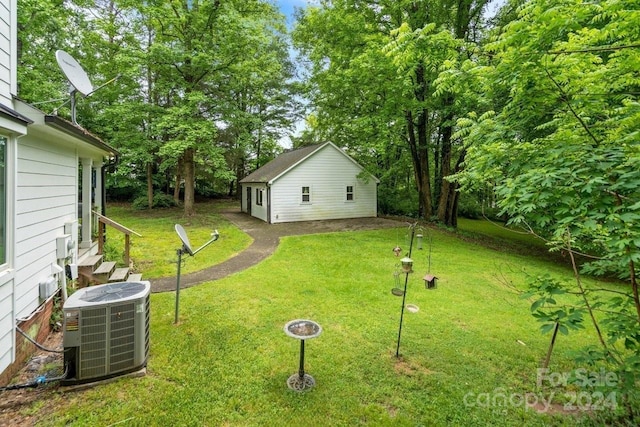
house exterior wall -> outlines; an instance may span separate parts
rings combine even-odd
[[[99,174],[105,157],[114,155],[115,150],[82,129],[56,116],[46,116],[44,112],[17,99],[17,0],[0,0],[0,105],[5,108],[0,109],[0,136],[6,149],[0,169],[0,202],[5,211],[0,217],[0,242],[5,255],[0,258],[0,385],[5,385],[35,347],[16,333],[16,323],[37,341],[42,341],[49,332],[49,319],[53,305],[51,296],[43,299],[40,294],[40,282],[49,278],[56,280],[59,286],[65,282],[64,273],[58,271],[65,263],[65,259],[58,259],[57,246],[58,238],[65,235],[65,224],[77,224],[79,193],[79,163],[85,164],[82,185],[90,197],[92,185],[91,172],[97,172],[95,183],[96,206],[99,210],[102,183]],[[91,203],[87,203],[83,217],[90,219]],[[84,231],[89,235],[91,221],[87,221],[88,226]],[[78,241],[72,253],[76,259]]]
[[[13,217],[15,197],[14,173],[15,169],[15,151],[16,137],[26,133],[26,127],[0,116],[0,136],[6,139],[6,153],[5,163],[1,169],[4,173],[4,200],[0,201],[5,206],[4,231],[4,243],[6,248],[5,263],[0,262],[0,374],[13,362],[15,353],[14,316],[15,256],[13,249]],[[16,26],[16,0],[0,0],[0,104],[13,110],[13,99],[12,95],[16,93]]]
[[[63,236],[65,223],[73,222],[77,218],[78,195],[78,157],[74,148],[51,143],[44,138],[27,135],[19,140],[17,152],[15,243],[16,260],[15,293],[15,318],[25,318],[40,305],[39,282],[54,273],[52,265],[57,264],[56,245],[57,238]]]
[[[298,165],[274,181],[270,189],[271,217],[272,223],[333,219],[372,217],[377,217],[377,186],[376,181],[373,177],[367,182],[356,177],[362,172],[361,168],[333,146],[328,144]],[[302,186],[310,188],[310,201],[306,203],[302,201]],[[347,200],[346,193],[347,186],[353,186],[353,200]]]
[[[16,0],[0,0],[0,103],[10,107],[12,100],[12,94],[15,94],[17,86],[16,79],[17,74],[15,65],[17,59],[15,54],[16,50],[12,48],[15,44],[16,32],[17,27],[16,22],[17,17],[15,12],[16,8]]]

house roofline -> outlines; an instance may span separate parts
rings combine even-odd
[[[240,180],[240,184],[260,184],[273,185],[279,179],[294,169],[321,150],[328,146],[332,147],[339,153],[355,165],[359,169],[369,175],[376,183],[380,183],[379,179],[369,172],[361,165],[344,151],[333,143],[329,141],[323,143],[307,146],[287,153],[285,152],[279,156],[287,155],[295,152],[299,150],[308,150],[302,157],[298,157],[296,161],[291,163],[285,163],[286,168],[280,170],[275,174],[269,172],[260,174],[259,171],[272,164],[270,162],[250,174],[246,177]]]
[[[276,176],[266,182],[267,185],[271,185],[280,178],[305,161],[319,151],[328,145],[334,148],[341,154],[350,161],[357,167],[371,176],[378,185],[380,182],[378,178],[369,172],[361,165],[357,161],[347,154],[344,150],[337,146],[331,141],[326,141],[328,142],[321,143],[313,150],[293,164]]]
[[[25,125],[33,124],[33,121],[27,117],[16,111],[0,103],[0,116],[9,120],[15,122]]]
[[[44,123],[55,129],[77,138],[93,146],[109,153],[113,156],[118,156],[119,152],[114,148],[107,144],[97,137],[89,132],[85,129],[59,117],[54,115],[44,115]]]

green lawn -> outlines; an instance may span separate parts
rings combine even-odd
[[[237,254],[250,245],[251,238],[218,214],[220,210],[235,202],[223,201],[196,204],[197,215],[190,218],[184,218],[182,208],[146,210],[132,210],[129,205],[115,204],[108,205],[107,216],[142,235],[142,237],[132,235],[130,255],[134,263],[134,270],[143,274],[145,280],[176,275],[177,250],[182,246],[174,228],[177,222],[185,228],[193,248],[197,248],[209,240],[213,231],[217,229],[221,236],[206,252],[199,256],[186,258],[182,268],[182,273],[190,273],[219,263]],[[124,249],[124,235],[111,228],[107,228],[108,244],[120,252],[120,257]],[[109,260],[117,260],[110,256]]]
[[[568,268],[522,255],[493,250],[469,242],[443,231],[430,231],[433,240],[431,271],[440,278],[437,290],[425,290],[422,278],[426,271],[428,250],[414,250],[414,273],[410,275],[406,302],[419,306],[418,313],[405,312],[399,360],[395,353],[402,298],[391,295],[397,259],[391,251],[406,228],[374,231],[335,233],[283,238],[276,253],[255,267],[221,280],[182,290],[179,325],[173,325],[175,293],[152,294],[151,351],[146,377],[121,380],[84,391],[58,394],[52,403],[58,409],[47,415],[40,425],[218,426],[222,425],[315,426],[391,425],[396,426],[573,425],[584,420],[573,416],[539,414],[523,406],[519,397],[536,390],[536,370],[546,353],[549,337],[539,334],[539,326],[529,312],[529,302],[519,299],[512,286],[522,288],[527,275],[546,273],[571,280]],[[299,343],[283,333],[284,323],[295,318],[312,318],[324,328],[320,337],[306,342],[306,371],[315,377],[318,386],[302,395],[287,389],[286,379],[298,369]],[[586,330],[558,338],[550,368],[556,373],[574,369],[570,356],[572,351],[596,340],[589,324]],[[150,229],[154,221],[170,223],[173,219],[149,218]]]

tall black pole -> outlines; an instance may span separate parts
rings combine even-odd
[[[399,356],[399,352],[401,337],[405,304],[407,288],[408,281],[409,275],[412,271],[407,271],[405,274],[405,280],[403,296],[402,301],[401,313],[399,327],[397,343],[396,355],[397,359]],[[411,230],[410,247],[408,257],[411,258],[413,242],[414,239],[415,229],[417,223],[410,226]]]
[[[300,350],[299,374],[300,382],[301,380],[303,385],[304,383],[304,375],[305,377],[304,366],[305,346],[305,340],[303,339],[299,341],[301,341]]]
[[[175,313],[174,325],[178,323],[179,311],[179,297],[180,287],[181,265],[181,260],[183,251],[182,248],[177,250],[178,258],[177,273],[176,290]]]

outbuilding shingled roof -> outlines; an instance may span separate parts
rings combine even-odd
[[[260,168],[241,180],[240,183],[264,183],[269,182],[276,178],[303,160],[328,143],[322,143],[303,147],[292,151],[286,152],[280,155]]]

